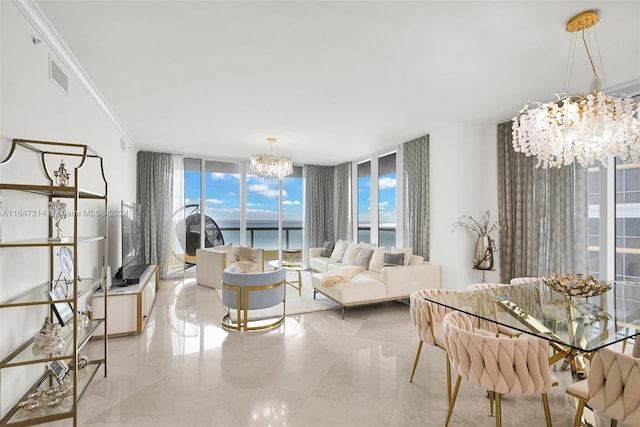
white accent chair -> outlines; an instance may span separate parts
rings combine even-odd
[[[222,273],[224,269],[236,263],[238,259],[239,250],[242,247],[229,245],[215,247],[196,250],[196,280],[198,284],[209,287],[221,289],[222,281]],[[264,251],[260,248],[251,248],[251,252],[255,263],[254,271],[264,272]]]
[[[588,406],[611,417],[611,426],[617,425],[617,421],[633,426],[640,426],[640,357],[640,339],[636,338],[636,343],[633,356],[615,351],[605,347],[597,351],[592,358],[587,379],[569,385],[566,390],[568,394],[578,399],[578,407],[573,427],[580,427],[584,407]]]
[[[474,318],[461,312],[450,312],[443,317],[443,325],[445,344],[449,356],[458,373],[446,420],[445,427],[449,424],[462,377],[486,389],[496,406],[496,427],[502,426],[500,394],[541,394],[545,412],[546,424],[550,427],[551,423],[547,394],[551,387],[559,382],[550,374],[548,364],[548,344],[542,340],[532,336],[524,336],[513,338],[501,338],[482,331],[474,332]]]
[[[425,289],[413,291],[410,295],[410,316],[420,340],[418,346],[409,382],[411,383],[413,379],[419,359],[423,343],[442,349],[446,352],[443,334],[442,323],[442,319],[446,313],[451,311],[443,306],[426,301],[424,298],[428,296],[447,294],[457,292],[457,290],[435,288],[437,289]],[[451,372],[449,359],[445,353],[447,372],[447,398],[450,399],[451,393]]]

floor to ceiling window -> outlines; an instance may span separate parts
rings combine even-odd
[[[357,165],[357,227],[358,231],[357,240],[360,242],[370,242],[371,218],[371,161],[366,161]]]
[[[293,173],[283,179],[283,199],[282,203],[283,219],[283,249],[301,249],[303,244],[303,234],[302,230],[304,213],[303,208],[303,179],[302,177],[303,167],[294,167]]]
[[[587,241],[589,253],[588,272],[595,277],[601,279],[613,278],[620,281],[640,281],[640,163],[624,162],[616,158],[614,162],[608,164],[608,168],[598,164],[588,169],[588,232]],[[636,95],[635,100],[640,102],[640,95]],[[609,168],[614,168],[614,172],[609,173]],[[608,234],[616,237],[608,239]],[[607,214],[612,218],[607,220]],[[605,265],[611,271],[607,272]]]
[[[225,244],[230,243],[236,245],[240,245],[240,211],[241,207],[240,192],[240,167],[239,163],[206,160],[205,165],[204,194],[205,194],[204,205],[204,213],[216,222],[223,234]]]
[[[378,225],[378,246],[393,247],[396,243],[396,174],[396,154],[392,153],[387,155],[379,157],[378,162]]]

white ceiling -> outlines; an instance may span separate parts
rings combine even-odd
[[[488,126],[511,118],[528,99],[546,101],[565,88],[564,77],[573,36],[563,28],[570,17],[586,9],[598,9],[601,21],[595,26],[608,87],[640,78],[640,1],[632,1],[290,1],[41,1],[36,2],[53,24],[132,137],[138,149],[245,158],[254,153],[268,151],[267,137],[279,138],[274,150],[298,163],[333,164],[363,158],[419,136],[451,122]],[[570,93],[587,92],[593,88],[593,78],[581,43],[578,39]]]

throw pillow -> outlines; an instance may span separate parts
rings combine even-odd
[[[360,248],[357,255],[355,260],[354,265],[363,267],[363,269],[368,270],[369,268],[370,261],[375,250],[371,248]]]
[[[404,261],[404,254],[402,253],[395,253],[387,252],[384,256],[384,265],[387,266],[402,266]]]
[[[403,265],[409,265],[412,253],[412,248],[393,248],[388,252],[395,253],[402,253],[404,254],[404,258]]]
[[[231,265],[236,262],[236,258],[231,243],[224,245],[222,245],[215,247],[216,250],[226,252],[226,256],[225,257],[226,260],[224,268],[231,266]]]
[[[345,264],[350,265],[354,265],[356,257],[360,249],[360,245],[352,243],[352,244],[347,245],[342,262]]]
[[[251,261],[239,261],[234,264],[234,268],[236,273],[247,273],[252,271],[255,270],[255,266],[256,266],[255,262]]]
[[[255,262],[253,255],[253,248],[249,247],[241,246],[238,248],[237,259],[239,261],[246,261]]]
[[[337,262],[342,262],[347,245],[346,242],[342,241],[343,240],[338,240],[335,244],[334,248],[331,254],[330,258],[336,261]]]
[[[384,265],[385,247],[375,248],[370,261],[369,270],[375,272],[380,272]]]
[[[325,241],[321,252],[321,256],[327,258],[331,257],[332,252],[334,248],[334,242],[332,241]]]

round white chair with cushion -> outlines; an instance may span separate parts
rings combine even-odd
[[[244,273],[236,272],[235,267],[231,266],[224,270],[222,276],[222,303],[227,308],[227,312],[222,321],[223,328],[234,330],[262,330],[279,326],[284,321],[285,311],[285,286],[286,270],[282,268],[267,272],[254,272]],[[277,315],[275,321],[267,322],[263,319],[259,320],[249,320],[249,310],[258,310],[272,307],[282,304],[282,313]],[[236,310],[234,321],[230,310]]]
[[[533,336],[524,336],[513,338],[500,338],[490,333],[474,332],[474,320],[469,316],[460,312],[450,312],[443,319],[444,338],[448,354],[458,373],[445,424],[448,427],[462,377],[486,389],[495,401],[496,411],[496,427],[502,426],[500,398],[501,394],[541,394],[545,412],[546,424],[550,427],[551,423],[547,395],[552,386],[558,383],[557,379],[550,374],[548,366],[548,343]],[[530,424],[535,424],[533,419]]]

